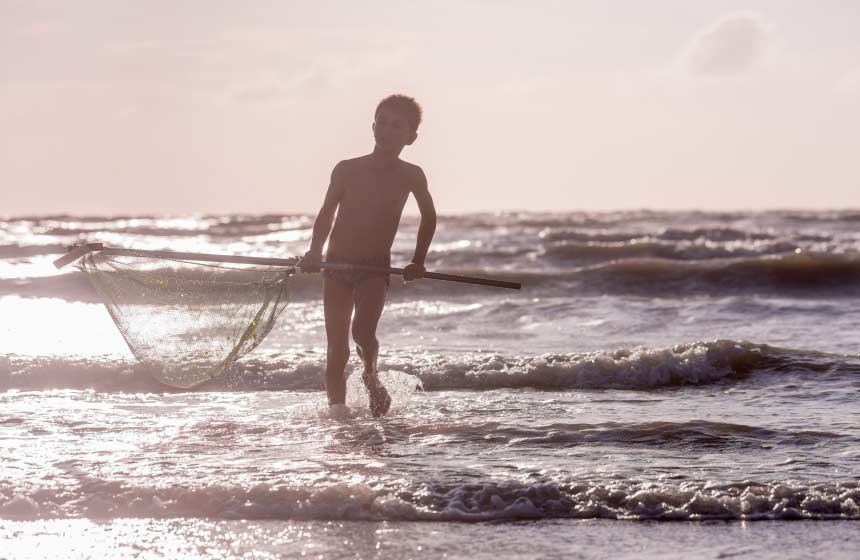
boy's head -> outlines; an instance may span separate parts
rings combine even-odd
[[[417,137],[417,129],[420,124],[422,116],[422,109],[414,98],[400,94],[393,94],[380,101],[376,108],[373,129],[376,142],[379,146],[393,148],[399,144],[401,150],[403,146],[412,144]]]

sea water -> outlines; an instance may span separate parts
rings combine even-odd
[[[220,378],[193,391],[170,390],[140,370],[86,278],[72,267],[57,271],[50,264],[68,243],[85,240],[126,247],[289,257],[303,254],[311,236],[312,216],[45,216],[0,219],[0,553],[0,558],[53,557],[295,557],[573,557],[853,556],[860,541],[860,349],[860,214],[853,212],[754,212],[479,214],[441,217],[427,269],[520,281],[521,292],[424,280],[408,284],[393,280],[379,332],[383,376],[396,394],[393,414],[380,420],[368,416],[358,376],[350,377],[350,417],[328,416],[323,389],[325,342],[319,277],[305,274],[292,280],[291,301],[263,345]],[[394,265],[409,261],[418,224],[406,218],[394,248]],[[360,369],[354,353],[348,371]]]

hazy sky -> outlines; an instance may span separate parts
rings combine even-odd
[[[860,2],[853,0],[765,1],[679,0],[343,2],[69,1],[0,0],[0,216],[54,212],[97,213],[279,212],[315,211],[321,202],[333,164],[372,150],[371,122],[376,101],[390,92],[413,94],[426,108],[417,143],[402,156],[424,167],[440,212],[514,209],[860,207]]]

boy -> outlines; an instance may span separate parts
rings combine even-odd
[[[329,187],[314,224],[311,245],[299,265],[304,272],[319,272],[323,244],[331,233],[325,260],[333,262],[386,268],[390,266],[390,252],[404,206],[410,193],[415,197],[421,216],[415,252],[410,264],[405,267],[403,277],[406,282],[420,278],[425,271],[424,261],[436,227],[436,213],[422,168],[399,159],[402,149],[416,141],[422,110],[414,99],[404,95],[390,95],[377,104],[373,126],[375,146],[371,154],[338,163],[333,170]],[[326,389],[330,407],[337,415],[345,412],[346,381],[344,372],[349,356],[350,322],[352,318],[351,334],[364,367],[362,379],[369,392],[371,412],[375,418],[388,412],[392,400],[378,378],[376,366],[379,345],[376,336],[377,325],[383,309],[389,281],[388,274],[350,270],[325,270],[324,275],[324,310],[327,340]]]

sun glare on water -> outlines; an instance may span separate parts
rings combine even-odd
[[[0,354],[13,354],[31,356],[64,355],[92,355],[107,354],[128,355],[128,350],[124,341],[103,306],[99,304],[68,302],[53,298],[24,298],[16,296],[0,297]]]

